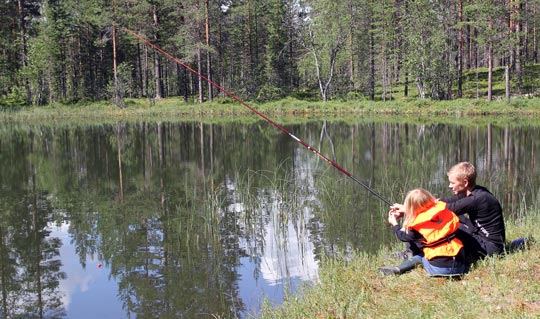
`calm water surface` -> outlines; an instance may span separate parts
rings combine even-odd
[[[371,253],[395,240],[386,222],[387,205],[296,142],[264,122],[247,125],[213,125],[198,123],[159,123],[151,122],[88,126],[46,126],[6,123],[0,129],[0,235],[0,276],[2,291],[1,317],[6,318],[179,318],[248,317],[259,310],[264,297],[278,305],[286,293],[293,292],[302,284],[316,281],[320,257],[349,254],[359,251]],[[528,209],[538,209],[540,194],[539,127],[515,124],[466,126],[435,124],[362,123],[354,125],[336,122],[315,121],[300,125],[291,125],[286,128],[319,150],[392,202],[402,201],[405,193],[413,187],[425,187],[438,196],[449,195],[445,171],[458,161],[469,160],[477,165],[480,184],[487,186],[500,198],[508,218],[524,218]]]

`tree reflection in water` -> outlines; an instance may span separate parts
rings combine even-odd
[[[1,198],[0,251],[3,318],[15,318],[26,315],[33,318],[95,317],[99,310],[85,311],[100,296],[88,297],[94,292],[115,289],[99,304],[100,311],[120,309],[125,317],[171,318],[199,316],[203,314],[242,318],[257,310],[264,295],[277,304],[301,283],[317,280],[319,261],[325,256],[346,256],[357,251],[372,252],[395,240],[385,223],[386,205],[287,136],[261,123],[223,125],[196,123],[143,122],[87,126],[35,126],[9,123],[0,129]],[[387,198],[399,202],[410,188],[423,187],[440,196],[448,194],[446,170],[458,161],[469,160],[478,165],[479,181],[500,198],[507,217],[524,218],[528,209],[537,207],[539,199],[538,127],[533,125],[469,125],[379,123],[353,124],[314,121],[286,128],[321,151]],[[109,279],[100,279],[77,289],[64,289],[67,282],[78,282],[64,275],[86,278],[96,271],[95,261],[102,262]],[[61,231],[53,231],[59,224]]]

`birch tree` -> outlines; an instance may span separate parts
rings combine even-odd
[[[320,1],[306,1],[304,4],[305,17],[303,23],[302,44],[308,55],[303,57],[305,64],[306,58],[310,57],[312,63],[311,66],[315,74],[315,79],[323,101],[328,101],[330,88],[335,75],[336,68],[336,64],[341,57],[340,55],[347,44],[349,37],[350,29],[350,14],[346,13],[347,5],[347,1],[343,0],[337,1],[324,0]],[[309,66],[309,63],[303,66]]]

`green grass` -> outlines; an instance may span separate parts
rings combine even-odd
[[[275,307],[267,303],[260,314],[260,318],[284,319],[305,318],[472,318],[540,318],[540,244],[532,244],[527,250],[515,252],[503,257],[490,257],[478,263],[460,280],[428,277],[422,266],[400,276],[383,276],[377,272],[377,267],[400,262],[386,256],[393,250],[403,248],[397,244],[384,249],[374,256],[359,253],[349,261],[334,259],[324,261],[321,266],[319,282],[311,286],[305,286],[300,294],[288,296],[283,304]],[[507,221],[507,235],[510,240],[525,235],[540,239],[540,231],[537,226],[540,221],[540,212],[532,212],[526,220],[518,221]]]
[[[320,118],[354,122],[384,121],[456,123],[479,122],[486,121],[486,116],[490,116],[489,122],[501,122],[538,121],[540,117],[540,98],[515,98],[508,101],[495,101],[489,102],[483,99],[461,99],[449,101],[434,101],[426,99],[403,99],[386,102],[360,101],[347,101],[313,102],[291,98],[281,100],[262,104],[250,103],[251,107],[282,124],[296,123]],[[15,110],[0,111],[0,122],[17,122],[47,124],[84,124],[126,121],[199,121],[207,123],[234,122],[251,122],[262,120],[251,109],[231,99],[219,99],[201,104],[187,103],[178,98],[168,98],[156,101],[152,106],[147,99],[130,99],[126,101],[126,108],[120,109],[111,104],[103,103],[69,106],[58,104],[45,107],[28,107]]]

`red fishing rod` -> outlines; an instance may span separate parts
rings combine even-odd
[[[155,49],[182,66],[194,74],[203,79],[228,96],[249,109],[258,115],[278,129],[298,142],[321,158],[370,192],[372,194],[390,206],[394,204],[385,198],[376,191],[358,179],[349,172],[308,144],[294,135],[283,127],[239,98],[227,90],[216,83],[195,70],[185,63],[165,51],[142,36],[127,28],[123,27],[121,28]]]

